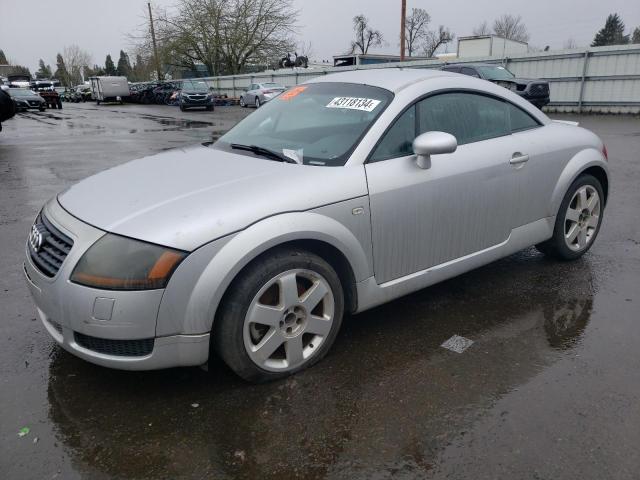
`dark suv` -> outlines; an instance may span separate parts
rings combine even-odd
[[[511,90],[524,98],[537,107],[541,108],[549,103],[549,83],[543,80],[518,78],[511,72],[503,66],[493,64],[471,63],[465,63],[463,64],[448,64],[441,68],[441,70],[463,74],[480,78],[490,81]]]

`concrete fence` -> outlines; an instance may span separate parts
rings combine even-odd
[[[503,64],[519,77],[544,79],[549,81],[551,102],[545,109],[553,111],[619,113],[640,113],[640,44],[523,54],[506,58],[490,57],[457,60],[457,62],[482,62]],[[272,82],[280,83],[288,87],[296,85],[318,76],[351,69],[406,68],[425,68],[436,69],[445,64],[441,60],[421,60],[408,62],[344,67],[326,67],[302,69],[284,69],[259,73],[205,78],[207,82],[219,92],[234,97],[239,96],[251,83]]]

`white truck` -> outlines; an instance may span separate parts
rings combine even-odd
[[[505,57],[522,53],[528,53],[528,43],[508,39],[495,35],[479,35],[481,36],[459,37],[458,44],[457,58],[464,58],[499,57]]]
[[[130,93],[127,78],[123,76],[102,76],[98,77],[90,77],[92,96],[98,105],[102,102],[118,102],[123,103],[123,98],[128,97]]]

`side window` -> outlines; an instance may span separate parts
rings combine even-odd
[[[480,141],[510,134],[508,103],[492,97],[479,94],[462,92],[438,94],[427,98],[418,103],[419,134],[429,131],[444,131],[455,136],[459,145]]]
[[[381,141],[378,145],[370,159],[373,162],[410,155],[413,153],[412,143],[416,136],[416,108],[414,104],[398,118],[390,129],[386,133]]]
[[[540,126],[539,122],[530,115],[523,110],[512,104],[509,104],[509,108],[511,129],[512,132],[517,132],[534,128]]]
[[[478,78],[480,78],[480,75],[473,69],[469,67],[463,67],[462,66],[461,71],[462,74]]]

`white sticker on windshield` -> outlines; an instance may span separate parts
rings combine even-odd
[[[328,108],[337,108],[358,110],[363,111],[370,112],[374,110],[381,101],[373,99],[352,97],[335,97],[330,103],[325,106]]]

